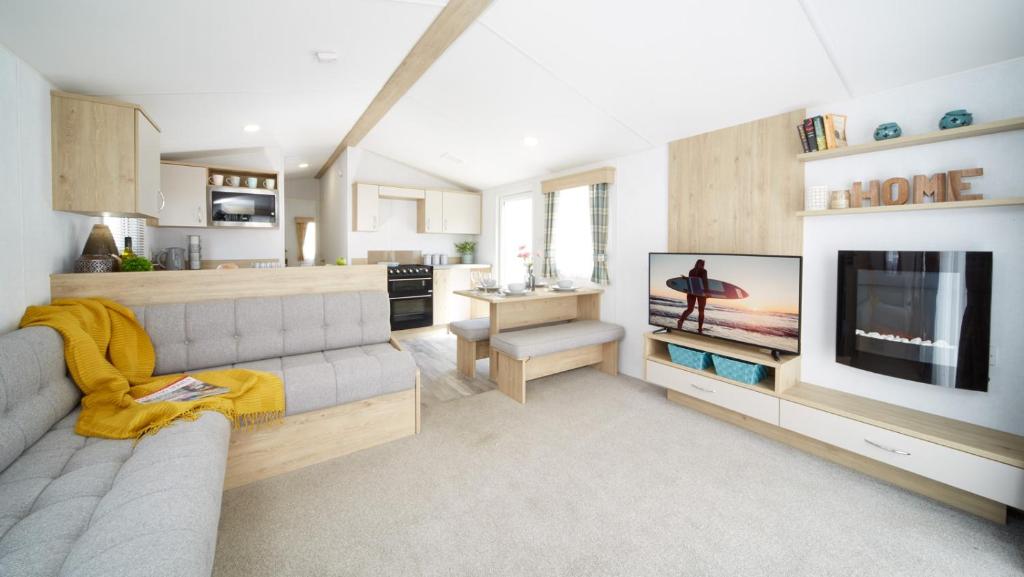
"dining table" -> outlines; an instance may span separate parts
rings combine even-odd
[[[580,320],[600,320],[600,299],[604,289],[593,287],[579,287],[569,290],[558,289],[551,287],[540,287],[522,294],[514,294],[503,291],[474,289],[453,291],[457,295],[483,302],[488,304],[490,322],[489,335],[494,335],[504,331],[565,321]],[[495,351],[490,352],[491,367],[496,366]]]

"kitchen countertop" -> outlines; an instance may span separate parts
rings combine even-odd
[[[440,265],[433,265],[434,270],[459,269],[471,269],[478,268],[482,269],[487,268],[491,268],[491,264],[479,263],[468,264],[456,263],[458,264]]]

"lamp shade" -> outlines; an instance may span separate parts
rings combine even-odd
[[[94,224],[82,251],[82,256],[91,255],[115,255],[119,254],[116,243],[108,226],[101,224]]]

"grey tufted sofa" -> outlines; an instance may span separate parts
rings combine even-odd
[[[84,438],[73,432],[80,392],[66,374],[61,336],[49,328],[33,327],[0,336],[0,574],[5,577],[94,576],[160,577],[209,575],[212,569],[231,428],[225,417],[208,412],[195,421],[177,423],[139,442]],[[372,291],[242,299],[137,307],[138,318],[150,333],[157,353],[158,374],[233,366],[269,370],[283,377],[289,415],[415,387],[416,369],[411,356],[391,346],[386,293]]]

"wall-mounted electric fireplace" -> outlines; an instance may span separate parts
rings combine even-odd
[[[992,252],[844,251],[839,251],[838,263],[836,359],[839,363],[899,378],[942,386],[981,391],[987,391],[988,381],[992,268]]]

